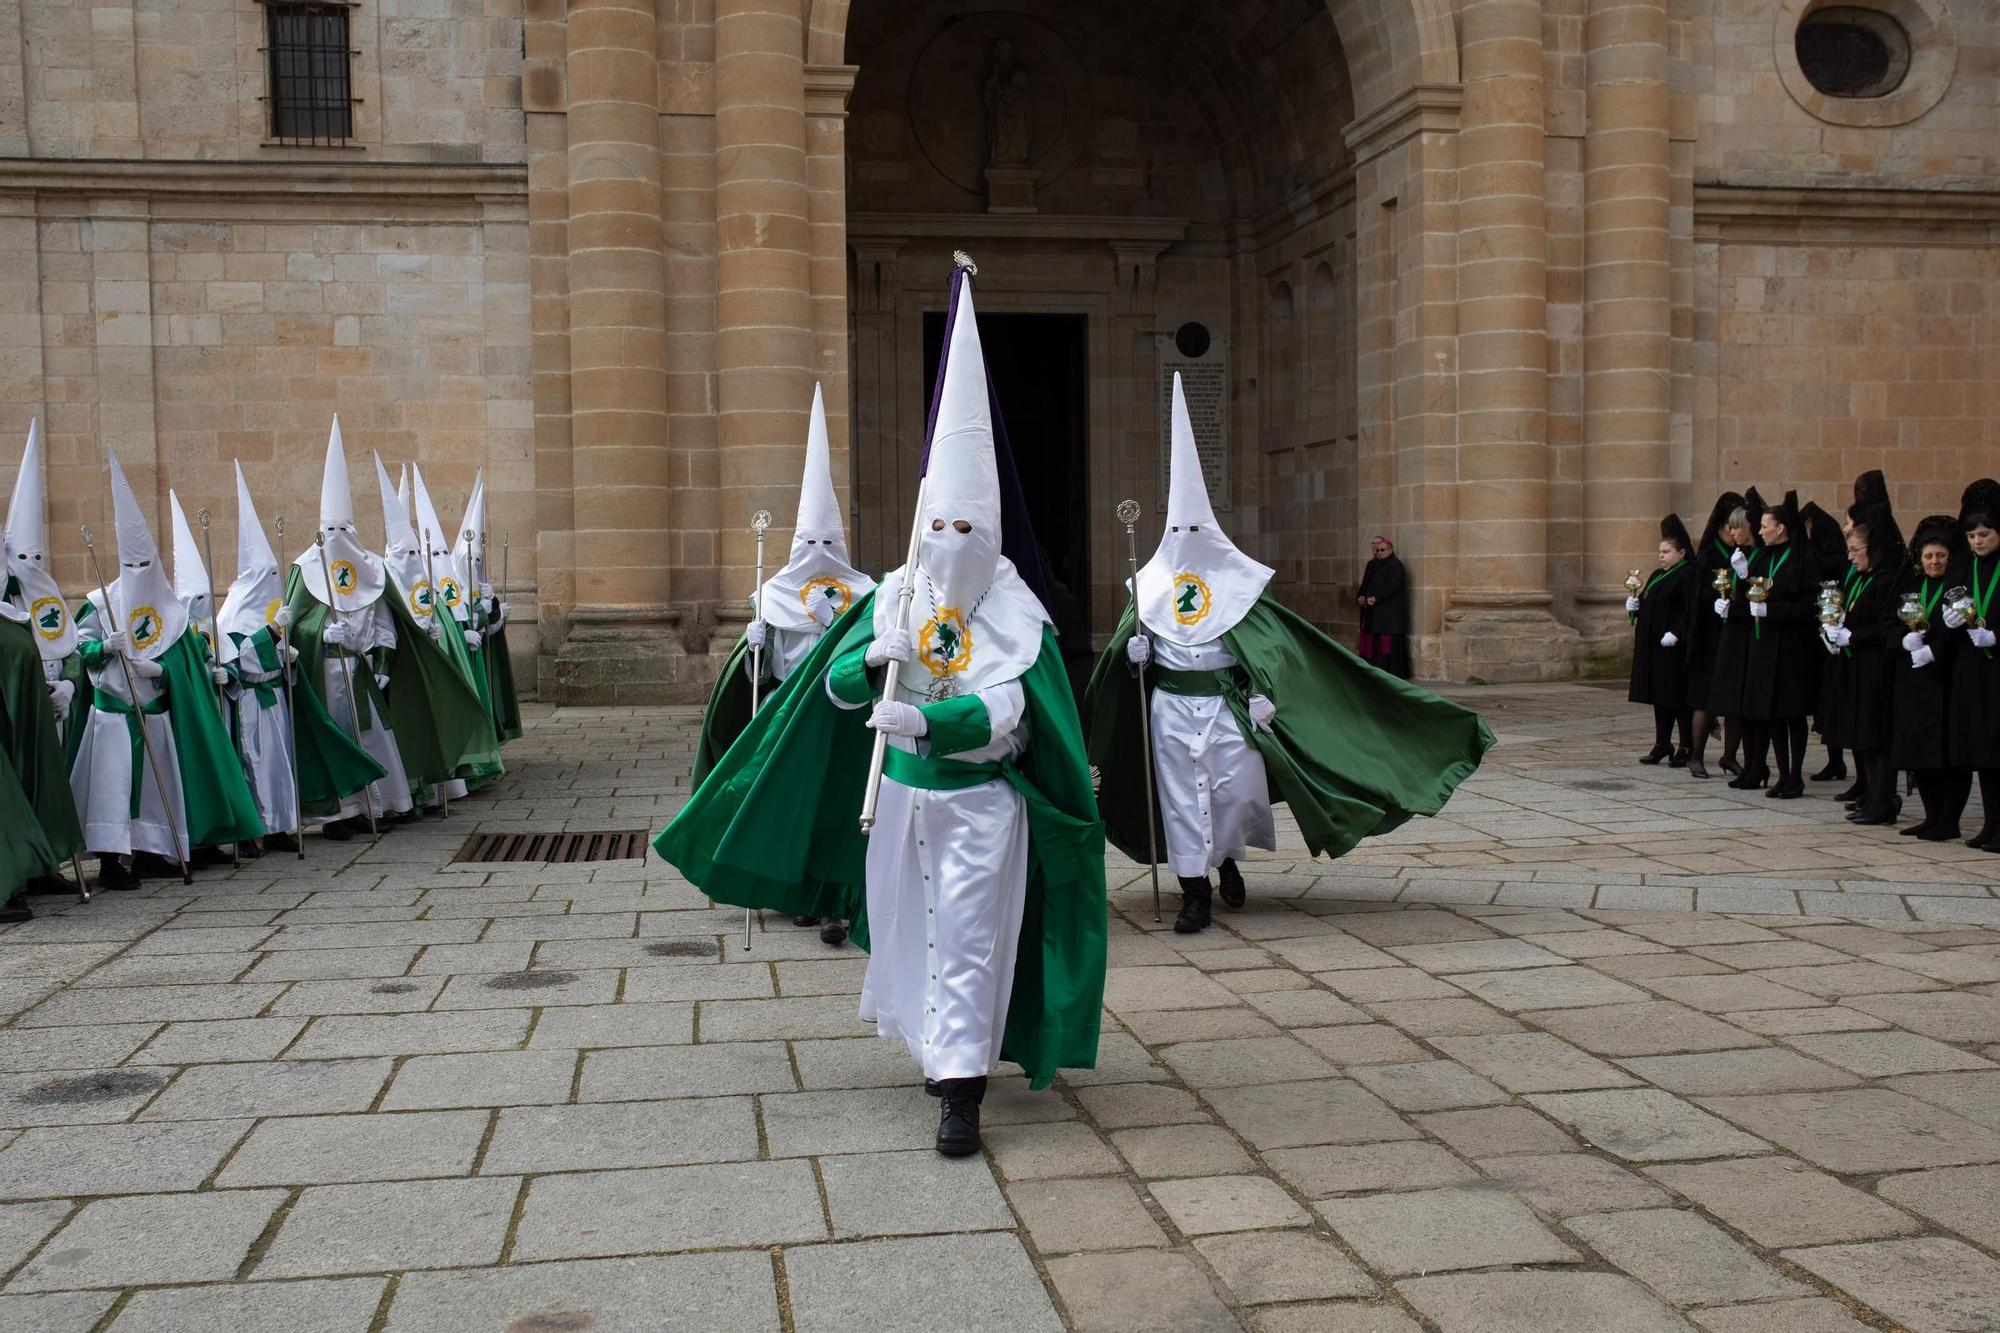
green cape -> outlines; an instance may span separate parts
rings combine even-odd
[[[176,747],[189,849],[213,847],[261,837],[265,832],[231,736],[218,709],[215,688],[209,676],[209,646],[191,622],[178,641],[154,659],[164,672],[159,681]],[[103,656],[100,642],[87,640],[82,644],[87,666],[96,664]],[[87,605],[78,622],[95,609]]]
[[[843,710],[827,697],[824,681],[834,660],[873,642],[873,594],[857,600],[782,683],[654,843],[656,850],[715,901],[794,914],[851,917],[857,944],[867,947],[865,865],[867,842],[856,821],[873,743],[865,709]],[[1052,634],[1045,630],[1041,654],[1023,677],[1032,745],[1002,772],[1027,803],[1032,858],[1015,976],[1001,1055],[1024,1066],[1035,1088],[1045,1087],[1059,1067],[1089,1068],[1096,1059],[1107,942],[1103,833],[1092,798],[1079,721]]]
[[[486,696],[487,672],[476,651],[467,647],[464,637],[467,627],[449,619],[450,612],[434,605],[434,614],[447,616],[451,632],[440,632],[431,642],[457,671],[473,695],[487,724],[485,739],[491,742],[466,755],[454,775],[467,781],[469,787],[483,786],[505,772],[498,754],[498,740],[492,735],[492,716]],[[407,605],[392,584],[391,588],[401,610]]]
[[[495,751],[491,725],[468,680],[425,631],[418,626],[392,590],[382,598],[396,624],[397,646],[387,652],[388,691],[379,691],[368,671],[356,671],[355,689],[371,708],[385,707],[411,787],[435,785],[456,775],[459,768]],[[318,697],[323,687],[325,652],[321,636],[330,610],[306,588],[295,566],[287,578],[287,604],[293,612],[292,643],[299,651],[299,678],[306,692]],[[307,814],[327,814],[338,808],[336,804],[307,805]],[[305,736],[299,745],[304,765]],[[325,713],[325,699],[316,699]]]
[[[691,775],[691,784],[698,786],[745,728],[751,716],[751,690],[744,664],[749,656],[749,642],[739,637],[713,686],[704,715]],[[765,698],[769,700],[772,684],[767,666]]]
[[[1480,715],[1373,667],[1266,594],[1222,640],[1243,669],[1230,673],[1224,696],[1238,726],[1265,761],[1271,802],[1288,804],[1313,855],[1342,856],[1364,837],[1391,831],[1415,815],[1435,815],[1495,742]],[[1134,631],[1130,605],[1101,656],[1085,696],[1083,715],[1089,722],[1089,758],[1101,773],[1099,801],[1111,843],[1143,865],[1150,861],[1138,679],[1127,663],[1126,644]],[[1279,708],[1270,733],[1251,727],[1246,704],[1252,694],[1264,694]],[[1156,840],[1162,862],[1166,856],[1164,835]]]
[[[504,625],[497,631],[492,633],[474,657],[484,671],[482,693],[488,707],[497,741],[502,744],[520,738],[523,733],[511,660],[506,641],[506,629]]]
[[[305,686],[295,667],[290,695],[296,742],[297,776],[301,809],[306,812],[335,810],[343,799],[384,776],[384,768],[331,719],[316,691]],[[247,639],[237,635],[239,653],[254,653],[263,672],[279,669],[278,645],[266,629]],[[286,692],[280,680],[265,687],[282,695]],[[245,685],[245,690],[255,692],[259,687]]]
[[[83,839],[67,779],[68,770],[33,633],[27,625],[0,618],[0,827],[7,830],[8,851],[0,856],[0,899],[13,892],[24,879],[56,872],[55,866],[81,848]],[[46,857],[50,866],[37,869]]]

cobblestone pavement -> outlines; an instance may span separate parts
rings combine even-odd
[[[0,938],[0,1328],[38,1330],[561,1330],[1238,1329],[1267,1333],[1637,1331],[1812,1333],[1890,1327],[1948,1333],[2000,1326],[2000,857],[1845,826],[1825,793],[1785,805],[1635,764],[1650,724],[1608,689],[1549,686],[1468,690],[1503,742],[1448,810],[1331,865],[1260,856],[1248,906],[1193,939],[1154,926],[1144,874],[1118,865],[1101,1065],[1037,1094],[997,1081],[985,1157],[947,1163],[927,1148],[936,1115],[905,1055],[856,1023],[860,956],[772,918],[743,953],[740,912],[713,909],[657,862],[495,867],[450,861],[473,829],[655,828],[682,797],[694,717],[688,711],[536,711],[498,789],[373,845],[331,846],[74,907],[41,898],[42,916]]]

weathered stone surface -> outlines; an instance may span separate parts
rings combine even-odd
[[[24,1292],[232,1279],[286,1194],[280,1190],[245,1190],[99,1200],[86,1204],[53,1244],[46,1246],[9,1282],[12,1290]]]
[[[1458,1153],[1471,1158],[1497,1157],[1511,1154],[1565,1152],[1578,1146],[1560,1127],[1525,1106],[1505,1106],[1434,1113],[1418,1117],[1418,1124]]]
[[[1788,1149],[1791,1153],[1837,1174],[1853,1174],[2000,1161],[2000,1134],[1903,1095],[1884,1089],[1862,1088],[1824,1092],[1700,1099],[1702,1105],[1721,1116]]]
[[[342,1333],[371,1323],[388,1280],[379,1276],[292,1282],[264,1282],[192,1288],[139,1291],[120,1314],[118,1322],[143,1333],[190,1333],[204,1329],[284,1329],[291,1333]]]
[[[1013,1229],[1015,1220],[991,1172],[983,1162],[955,1162],[929,1150],[825,1157],[819,1163],[835,1239],[841,1240],[876,1236]]]
[[[1679,1005],[1664,1001],[1586,1009],[1562,1010],[1526,1015],[1533,1023],[1593,1053],[1610,1057],[1627,1057],[1724,1050],[1765,1045],[1762,1038]]]
[[[105,1125],[28,1129],[0,1154],[0,1199],[70,1196],[153,1193],[196,1189],[251,1127],[249,1120],[192,1123]]]
[[[1198,1177],[1157,1182],[1150,1187],[1153,1195],[1174,1225],[1185,1235],[1193,1236],[1276,1227],[1308,1225],[1311,1217],[1272,1180],[1256,1175]]]
[[[1784,1049],[1755,1048],[1746,1050],[1631,1058],[1618,1061],[1625,1068],[1667,1091],[1693,1095],[1715,1095],[1816,1090],[1854,1086],[1861,1081],[1853,1074]]]
[[[1264,1163],[1302,1193],[1315,1198],[1336,1194],[1439,1187],[1475,1183],[1480,1177],[1476,1171],[1444,1148],[1430,1142],[1390,1142],[1351,1146],[1325,1146],[1276,1150],[1263,1154]]]
[[[1242,1325],[1216,1295],[1205,1275],[1186,1256],[1155,1251],[1135,1251],[1120,1254],[1078,1255],[1050,1261],[1047,1266],[1051,1280],[1064,1302],[1072,1327],[1080,1333],[1147,1333],[1169,1327],[1196,1333],[1236,1333]]]
[[[1557,1329],[1598,1330],[1602,1333],[1686,1333],[1690,1326],[1631,1280],[1616,1274],[1523,1272],[1419,1278],[1398,1283],[1396,1290],[1444,1333],[1545,1333]]]
[[[1183,1081],[1197,1089],[1330,1078],[1339,1071],[1313,1051],[1290,1037],[1208,1042],[1186,1042],[1165,1048],[1162,1056]]]
[[[1638,1278],[1669,1302],[1679,1307],[1809,1294],[1810,1289],[1781,1276],[1721,1230],[1690,1212],[1674,1209],[1653,1209],[1627,1212],[1592,1214],[1566,1219],[1565,1227],[1619,1268]]]
[[[1439,1048],[1511,1093],[1564,1091],[1632,1086],[1636,1081],[1631,1076],[1547,1033],[1507,1033],[1484,1036],[1439,1037],[1433,1041]]]
[[[1991,1323],[1992,1312],[2000,1308],[2000,1264],[1954,1239],[1932,1237],[1794,1250],[1784,1256],[1916,1333],[1957,1333]]]
[[[533,1050],[416,1057],[402,1065],[382,1102],[382,1110],[431,1109],[568,1102],[577,1062],[573,1052]]]
[[[1145,1179],[1245,1173],[1255,1170],[1255,1164],[1228,1130],[1218,1125],[1196,1124],[1127,1130],[1111,1135],[1113,1145],[1135,1173]]]
[[[1561,1008],[1584,1008],[1643,1002],[1647,993],[1586,967],[1572,965],[1509,971],[1453,975],[1447,979],[1481,999],[1510,1013]]]
[[[1238,1302],[1245,1305],[1341,1298],[1363,1298],[1376,1294],[1376,1284],[1333,1244],[1303,1231],[1280,1231],[1211,1236],[1195,1241],[1195,1248],[1224,1281]]]
[[[1535,1106],[1576,1129],[1587,1141],[1628,1160],[1644,1162],[1752,1154],[1764,1151],[1766,1145],[1667,1093],[1649,1089],[1535,1095],[1529,1099]]]
[[[1401,1112],[1423,1112],[1507,1102],[1507,1092],[1452,1061],[1432,1060],[1414,1063],[1363,1067],[1354,1071],[1355,1080]]]
[[[809,1166],[801,1161],[767,1161],[615,1171],[542,1177],[532,1181],[517,1229],[513,1255],[518,1260],[586,1257],[819,1240],[828,1234]]]
[[[1631,1171],[1588,1153],[1570,1152],[1545,1155],[1517,1155],[1484,1160],[1480,1168],[1497,1184],[1542,1212],[1561,1218],[1583,1213],[1615,1211],[1667,1205],[1671,1197]]]
[[[1821,1298],[1806,1298],[1733,1307],[1719,1307],[1695,1312],[1692,1317],[1708,1333],[1867,1333],[1868,1327],[1853,1317],[1837,1302]]]
[[[1353,1083],[1339,1079],[1312,1082],[1215,1089],[1206,1098],[1226,1124],[1258,1150],[1328,1143],[1358,1143],[1417,1138],[1419,1133],[1375,1096]]]
[[[2000,1249],[2000,1165],[1943,1169],[1890,1177],[1879,1182],[1876,1188],[1882,1197],[1954,1231],[1974,1243],[1990,1250]]]
[[[755,1109],[747,1098],[703,1098],[688,1100],[503,1109],[482,1162],[483,1174],[522,1174],[556,1171],[663,1166],[751,1159],[759,1154]]]
[[[975,1234],[791,1247],[785,1251],[786,1274],[799,1333],[862,1333],[865,1329],[917,1333],[934,1328],[938,1309],[951,1309],[964,1326],[1015,1329],[1028,1333],[1055,1333],[1064,1326],[1020,1242],[1011,1235]],[[1050,1265],[1083,1262],[1087,1259],[1058,1260]]]
[[[308,1189],[300,1196],[255,1272],[264,1279],[497,1263],[521,1186],[515,1178],[474,1180],[432,1180],[326,1186]]]
[[[1053,1255],[1085,1251],[1169,1246],[1169,1240],[1127,1180],[1115,1178],[1021,1181],[1008,1186],[1008,1196],[1039,1252]]]
[[[1474,1189],[1448,1189],[1328,1200],[1315,1206],[1372,1270],[1392,1276],[1503,1265],[1575,1262],[1582,1257],[1542,1225],[1525,1205],[1507,1196]]]
[[[1876,1078],[1898,1075],[1995,1068],[1993,1062],[1945,1043],[1905,1032],[1889,1031],[1804,1035],[1793,1038],[1791,1044],[1804,1052],[1861,1075]]]
[[[588,1260],[515,1267],[406,1274],[400,1281],[386,1333],[452,1333],[468,1327],[506,1329],[521,1333],[562,1333],[587,1329],[591,1333],[695,1333],[724,1329],[769,1333],[781,1327],[770,1258],[762,1253],[723,1253]]]
[[[216,1181],[222,1186],[315,1184],[468,1175],[488,1125],[489,1113],[483,1110],[288,1118],[268,1121],[258,1127],[233,1156]]]
[[[1102,1128],[1112,1130],[1137,1126],[1179,1124],[1207,1121],[1208,1113],[1192,1095],[1180,1089],[1149,1084],[1122,1084],[1084,1088],[1078,1091],[1077,1098],[1087,1114]]]
[[[1650,1168],[1648,1173],[1757,1242],[1771,1248],[1877,1238],[1907,1234],[1919,1229],[1911,1218],[1874,1198],[1794,1161],[1774,1157]]]

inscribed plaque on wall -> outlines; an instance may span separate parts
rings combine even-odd
[[[1188,356],[1178,348],[1173,334],[1161,334],[1154,337],[1159,359],[1158,390],[1159,414],[1159,490],[1158,511],[1165,512],[1169,490],[1172,447],[1172,388],[1175,372],[1181,375],[1188,411],[1212,506],[1219,514],[1233,510],[1228,439],[1228,337],[1215,336],[1201,356]]]

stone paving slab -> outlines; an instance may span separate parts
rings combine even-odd
[[[743,951],[740,913],[714,908],[657,859],[565,866],[453,864],[474,829],[661,825],[685,797],[691,710],[529,710],[529,731],[494,787],[377,844],[328,845],[78,904],[39,898],[37,919],[0,934],[0,1328],[48,1329],[666,1330],[936,1328],[941,1307],[964,1329],[1248,1329],[1255,1333],[1507,1333],[1513,1329],[1807,1333],[1974,1328],[2000,1301],[2000,858],[1845,825],[1818,787],[1790,807],[1634,764],[1647,724],[1611,690],[1534,685],[1468,691],[1502,742],[1442,815],[1316,863],[1281,810],[1278,852],[1248,862],[1249,903],[1192,938],[1153,923],[1146,875],[1112,854],[1111,973],[1098,1066],[1031,1093],[1016,1070],[992,1083],[983,1157],[950,1162],[929,1151],[936,1113],[905,1053],[857,1020],[861,956],[764,913]]]

